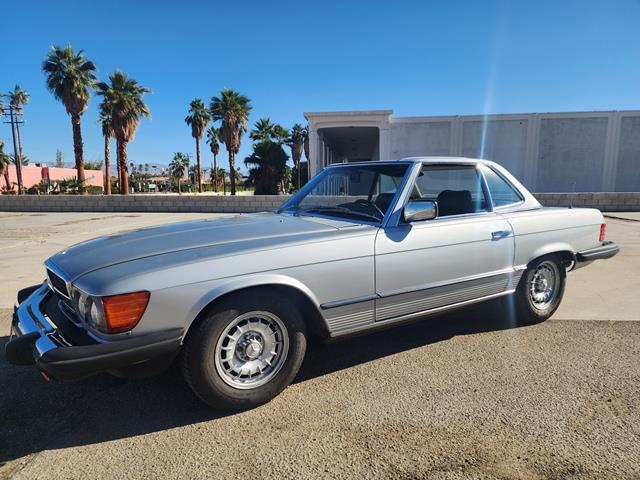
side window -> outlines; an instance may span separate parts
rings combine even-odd
[[[479,173],[474,166],[458,165],[424,165],[416,183],[416,188],[413,194],[414,198],[436,201],[438,205],[438,217],[482,212],[487,210],[487,202],[485,198]]]
[[[483,165],[481,167],[487,183],[494,207],[504,206],[516,203],[524,200],[514,187],[491,168]]]

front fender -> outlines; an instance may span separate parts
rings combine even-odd
[[[212,302],[224,295],[247,288],[274,285],[285,286],[293,288],[297,290],[308,298],[318,311],[320,311],[320,305],[318,299],[314,294],[305,284],[294,278],[285,275],[277,274],[257,274],[244,277],[228,278],[223,280],[198,298],[194,303],[188,315],[189,321],[187,325],[187,330],[200,313]]]

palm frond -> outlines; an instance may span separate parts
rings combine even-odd
[[[87,108],[91,90],[97,81],[95,64],[84,57],[83,49],[75,52],[69,43],[66,47],[54,46],[43,62],[42,69],[46,76],[47,87],[56,98],[62,102],[70,115],[78,115],[84,112]]]
[[[142,117],[150,118],[150,112],[148,107],[144,101],[143,95],[151,92],[148,88],[139,85],[137,81],[129,77],[123,71],[117,70],[109,75],[109,79],[110,83],[101,82],[96,85],[97,94],[105,98],[103,102],[105,111],[110,112],[112,125],[116,138],[126,141],[132,141],[135,137],[135,133]]]
[[[202,138],[207,125],[211,120],[211,114],[201,99],[195,99],[190,103],[189,114],[185,119],[185,123],[191,127],[192,131],[192,136],[197,139]]]

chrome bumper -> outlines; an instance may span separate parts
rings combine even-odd
[[[20,364],[28,363],[28,356],[23,354],[27,344],[31,347],[32,355],[31,363],[35,363],[35,361],[47,352],[60,346],[60,343],[52,338],[57,333],[55,328],[41,310],[42,303],[51,292],[45,282],[32,293],[14,309],[9,342],[6,344],[7,358],[11,363],[13,358],[17,358],[13,351],[20,350]]]
[[[600,246],[586,250],[578,252],[576,255],[576,262],[590,262],[594,260],[601,259],[605,259],[610,258],[614,256],[619,252],[619,248],[615,242],[609,241],[604,241]]]
[[[51,296],[55,295],[46,284],[21,290],[18,296],[19,305],[14,308],[10,338],[5,347],[5,355],[8,362],[16,365],[34,364],[37,368],[51,377],[62,380],[71,380],[83,378],[104,371],[113,371],[148,362],[172,359],[181,347],[183,332],[180,328],[165,330],[110,342],[100,343],[88,337],[83,329],[72,323],[62,322],[63,317],[59,317],[59,325],[44,312],[50,312],[51,316],[66,315],[58,308],[58,303],[50,304],[46,310],[46,303],[56,301]]]

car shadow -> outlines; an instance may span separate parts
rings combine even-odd
[[[121,379],[107,375],[101,375],[73,383],[45,382],[33,367],[21,367],[8,364],[4,357],[4,345],[9,337],[0,337],[0,410],[2,414],[0,425],[0,466],[8,462],[45,449],[56,449],[92,444],[150,433],[212,420],[228,415],[208,408],[197,399],[182,380],[177,368],[173,367],[162,375],[146,379]],[[517,326],[510,315],[498,304],[494,302],[450,314],[431,318],[379,332],[325,344],[319,341],[310,342],[305,362],[295,382],[302,382],[383,357],[450,339],[454,336],[509,329]]]

